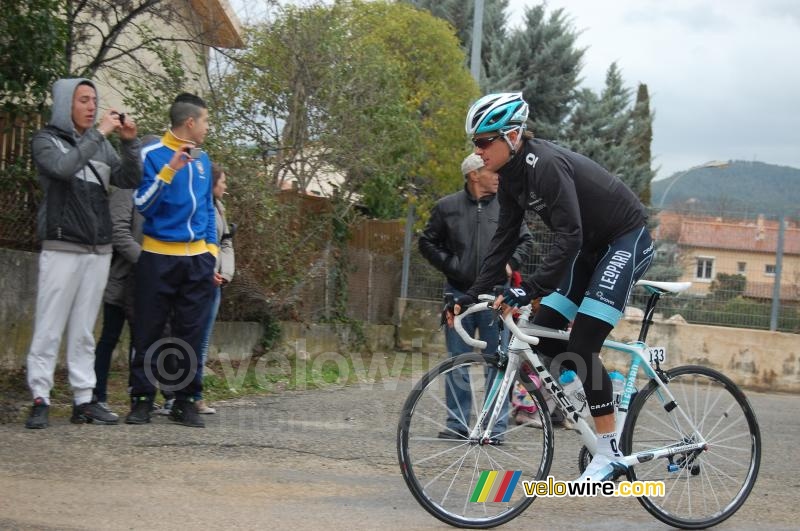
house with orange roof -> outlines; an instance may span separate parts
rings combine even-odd
[[[680,281],[693,282],[692,293],[706,294],[718,274],[740,275],[746,278],[744,296],[761,299],[772,299],[775,280],[779,225],[779,221],[767,220],[761,215],[757,219],[741,220],[707,216],[690,216],[685,214],[664,211],[660,213],[659,239],[675,242],[678,256],[677,261],[683,271]],[[800,229],[795,222],[788,222],[784,232],[783,254],[780,299],[786,301],[800,301]]]

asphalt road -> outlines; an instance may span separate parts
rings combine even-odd
[[[0,529],[126,529],[183,528],[228,529],[451,529],[426,513],[410,495],[400,475],[395,450],[396,423],[411,382],[408,378],[391,390],[380,384],[298,392],[218,403],[218,415],[208,417],[206,430],[175,426],[161,416],[148,426],[112,426],[70,425],[66,419],[56,419],[48,430],[27,430],[18,424],[0,425]],[[761,470],[757,483],[746,504],[719,529],[799,529],[798,493],[800,488],[800,410],[797,395],[748,393],[760,421],[763,443]],[[539,499],[507,528],[530,529],[659,529],[666,527],[649,515],[635,499],[550,499]],[[557,477],[577,477],[578,437],[570,431],[556,431],[556,458],[551,472]]]

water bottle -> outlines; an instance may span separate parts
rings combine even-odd
[[[625,377],[619,371],[613,371],[608,374],[612,382],[613,394],[613,398],[615,410],[619,408],[621,398],[624,392],[625,382]]]
[[[560,376],[559,381],[562,386],[565,393],[578,414],[584,418],[588,418],[590,415],[589,409],[582,383],[574,371],[568,370]]]
[[[556,411],[556,405],[555,400],[553,396],[548,389],[542,387],[541,382],[537,375],[531,371],[528,375],[531,380],[536,388],[540,390],[544,398],[549,412],[552,414]]]

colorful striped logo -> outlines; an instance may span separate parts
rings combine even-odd
[[[509,502],[521,475],[521,471],[483,471],[473,492],[470,502]]]

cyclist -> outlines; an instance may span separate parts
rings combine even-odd
[[[454,312],[477,301],[477,294],[490,293],[494,285],[503,283],[505,265],[514,251],[526,209],[535,211],[556,235],[551,249],[533,275],[518,288],[506,288],[493,307],[506,309],[540,303],[532,324],[552,328],[565,329],[570,321],[574,321],[566,351],[568,359],[563,366],[575,369],[581,377],[597,432],[597,453],[579,480],[604,481],[625,468],[614,459],[621,456],[618,449],[611,381],[598,356],[602,344],[622,315],[631,288],[649,266],[654,245],[646,228],[647,213],[637,196],[619,179],[590,159],[547,141],[535,138],[526,129],[528,106],[519,92],[486,95],[473,104],[466,117],[466,131],[487,168],[500,174],[498,197],[500,208],[498,227],[474,284],[456,302]],[[552,356],[564,350],[562,341],[541,339],[540,348],[545,355]]]

